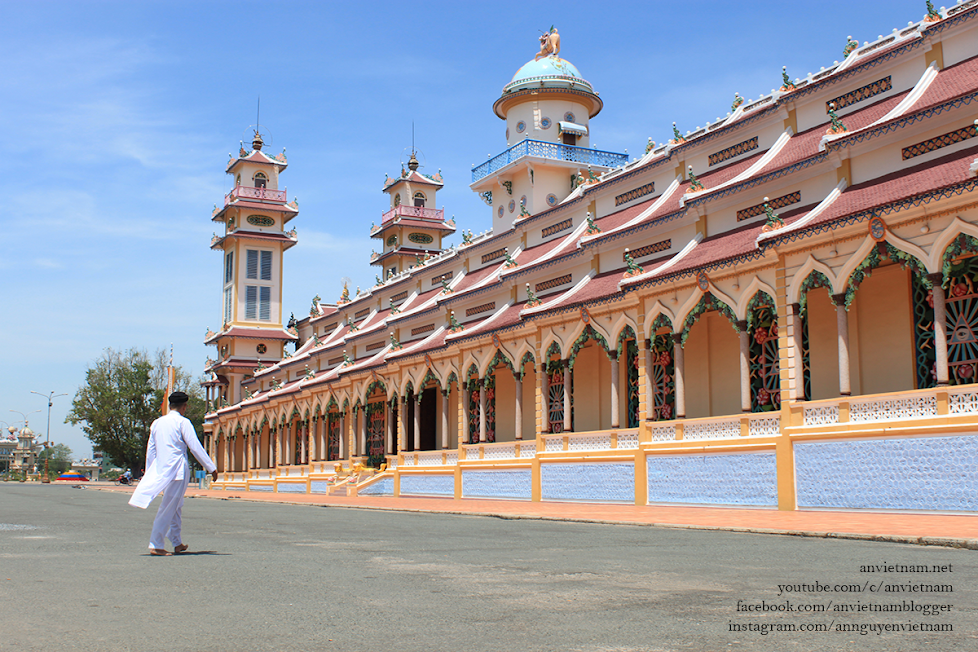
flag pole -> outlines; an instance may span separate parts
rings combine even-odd
[[[173,345],[171,342],[169,361],[167,371],[167,384],[162,402],[161,409],[162,415],[166,415],[169,411],[169,403],[168,399],[170,395],[174,390],[174,383],[175,379],[174,375],[173,358]]]

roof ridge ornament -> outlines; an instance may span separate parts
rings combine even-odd
[[[731,107],[731,111],[736,111],[738,107],[740,107],[745,101],[743,97],[739,95],[739,92],[735,92],[735,97],[732,103]]]
[[[693,172],[692,165],[688,165],[688,174],[690,183],[690,187],[688,192],[698,192],[704,190],[703,184],[701,183]]]
[[[780,89],[783,92],[788,92],[796,90],[796,87],[787,74],[786,70],[786,66],[782,66],[782,85]]]
[[[769,198],[764,196],[764,208],[766,216],[766,222],[762,229],[765,233],[777,230],[785,226],[784,221],[774,212],[769,203]]]
[[[675,120],[672,124],[673,134],[673,139],[669,142],[673,144],[677,144],[686,142],[686,140],[681,134],[678,129]]]
[[[549,31],[542,33],[539,39],[541,48],[539,53],[534,58],[535,61],[548,56],[559,58],[560,46],[560,37],[555,27],[552,24]]]
[[[829,135],[836,135],[844,133],[848,131],[847,127],[840,120],[835,112],[835,104],[830,102],[828,106],[828,113],[831,123],[831,127],[825,132]]]
[[[843,50],[843,54],[844,58],[848,58],[851,53],[859,47],[859,42],[853,40],[851,35],[847,37],[847,43]]]

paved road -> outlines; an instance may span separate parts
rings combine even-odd
[[[183,533],[192,550],[212,552],[163,558],[145,555],[155,504],[146,512],[126,507],[126,495],[64,487],[0,483],[0,650],[170,651],[401,650],[651,652],[679,650],[978,650],[976,551],[882,543],[634,527],[266,504],[229,500],[187,499]],[[952,604],[950,613],[838,613],[838,605],[898,604],[912,600],[918,605]],[[839,624],[911,625],[915,623],[952,625],[954,631],[859,633],[834,631]],[[859,573],[860,564],[952,565],[946,573]],[[738,599],[750,604],[832,607],[824,613],[737,612]],[[830,632],[731,631],[731,627],[832,625]],[[953,593],[882,593],[887,586],[951,585]],[[851,585],[881,587],[880,593],[841,591]],[[809,584],[796,590],[777,595],[784,584]],[[811,592],[816,582],[830,590]]]

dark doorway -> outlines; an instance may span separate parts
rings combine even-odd
[[[420,439],[420,450],[437,450],[437,412],[438,390],[435,386],[423,390],[421,406],[420,421],[421,432]]]

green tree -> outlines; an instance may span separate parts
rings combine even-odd
[[[82,429],[96,448],[102,451],[117,463],[136,472],[144,468],[146,448],[152,422],[160,416],[166,388],[167,357],[161,349],[152,358],[143,350],[133,348],[123,352],[107,349],[86,373],[86,382],[76,393],[66,422],[75,425],[82,424]],[[200,403],[198,422],[191,419],[200,437],[203,420],[203,400],[201,387],[182,367],[175,369],[175,388],[187,392],[192,398],[191,408]]]
[[[39,463],[37,467],[43,470],[45,460],[48,460],[48,467],[49,471],[55,474],[60,474],[70,470],[73,459],[73,454],[71,448],[64,444],[57,444],[42,451],[38,456]]]

